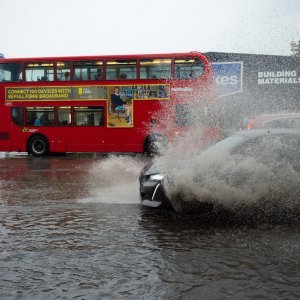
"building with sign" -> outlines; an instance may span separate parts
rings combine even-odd
[[[296,111],[300,111],[300,58],[289,56],[259,55],[253,54],[226,53],[216,52],[209,52],[205,54],[210,58],[213,65],[214,75],[218,90],[220,108],[222,113],[221,124],[223,127],[238,128],[243,127],[244,120],[258,114]]]

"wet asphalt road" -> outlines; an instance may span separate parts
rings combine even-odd
[[[119,156],[95,156],[91,155],[38,158],[22,155],[4,155],[0,156],[0,228],[1,232],[0,255],[0,281],[1,299],[300,299],[300,260],[299,256],[300,244],[299,224],[259,224],[251,225],[225,224],[204,224],[192,218],[150,211],[142,208],[139,203],[138,190],[138,172],[148,162],[145,157]]]

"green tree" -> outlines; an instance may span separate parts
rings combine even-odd
[[[291,47],[291,51],[293,56],[297,56],[300,57],[300,40],[297,42],[293,41],[290,43]]]

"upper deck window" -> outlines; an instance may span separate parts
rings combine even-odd
[[[191,79],[199,77],[203,74],[204,70],[204,63],[202,62],[198,59],[176,59],[175,62],[175,78],[178,79]]]
[[[171,59],[142,59],[140,62],[140,78],[143,79],[170,79],[171,77]]]
[[[4,63],[0,64],[0,82],[7,82],[5,81],[12,82],[21,81],[22,79],[22,64],[20,63]]]
[[[53,81],[54,79],[54,63],[42,62],[40,63],[27,63],[25,67],[25,78],[27,82],[44,81]]]
[[[83,61],[79,62],[74,62],[73,67],[74,65],[74,69],[73,80],[102,80],[103,78],[103,62],[101,61]]]
[[[109,61],[107,62],[106,75],[106,79],[109,80],[136,79],[137,77],[137,72],[136,61],[130,61],[126,60],[128,61]]]
[[[57,80],[62,81],[70,81],[70,62],[57,62]]]

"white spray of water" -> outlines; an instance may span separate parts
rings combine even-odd
[[[146,163],[145,158],[141,156],[137,157],[134,157],[126,155],[111,155],[101,160],[93,163],[90,169],[89,183],[90,189],[90,196],[80,201],[83,202],[103,203],[112,204],[139,204],[139,191],[138,178],[140,170]]]
[[[198,156],[199,148],[195,147],[200,140],[205,138],[201,127],[194,127],[193,130],[182,136],[169,146],[169,148],[162,157],[157,158],[157,162],[165,164],[170,178],[172,182],[167,187],[167,192],[175,209],[180,211],[186,203],[212,203],[215,208],[220,207],[231,210],[235,212],[243,214],[244,211],[255,213],[256,208],[263,212],[271,215],[279,212],[288,210],[300,215],[300,177],[299,170],[295,170],[293,166],[287,162],[283,164],[274,153],[270,152],[266,161],[261,160],[258,153],[257,157],[250,155],[242,158],[237,156],[232,156],[225,152],[221,152],[214,155]],[[194,117],[193,123],[197,123],[197,116]],[[286,157],[290,154],[286,152]]]
[[[170,175],[174,184],[169,186],[168,192],[173,201],[174,206],[179,209],[183,201],[211,202],[215,205],[231,209],[236,211],[245,207],[250,207],[255,206],[272,213],[272,210],[280,208],[289,209],[299,209],[300,185],[300,176],[291,165],[279,165],[274,158],[273,165],[263,163],[252,157],[247,158],[243,160],[238,160],[234,157],[224,154],[224,157],[215,157],[213,163],[204,159],[196,158],[188,162],[184,167],[171,171]]]

